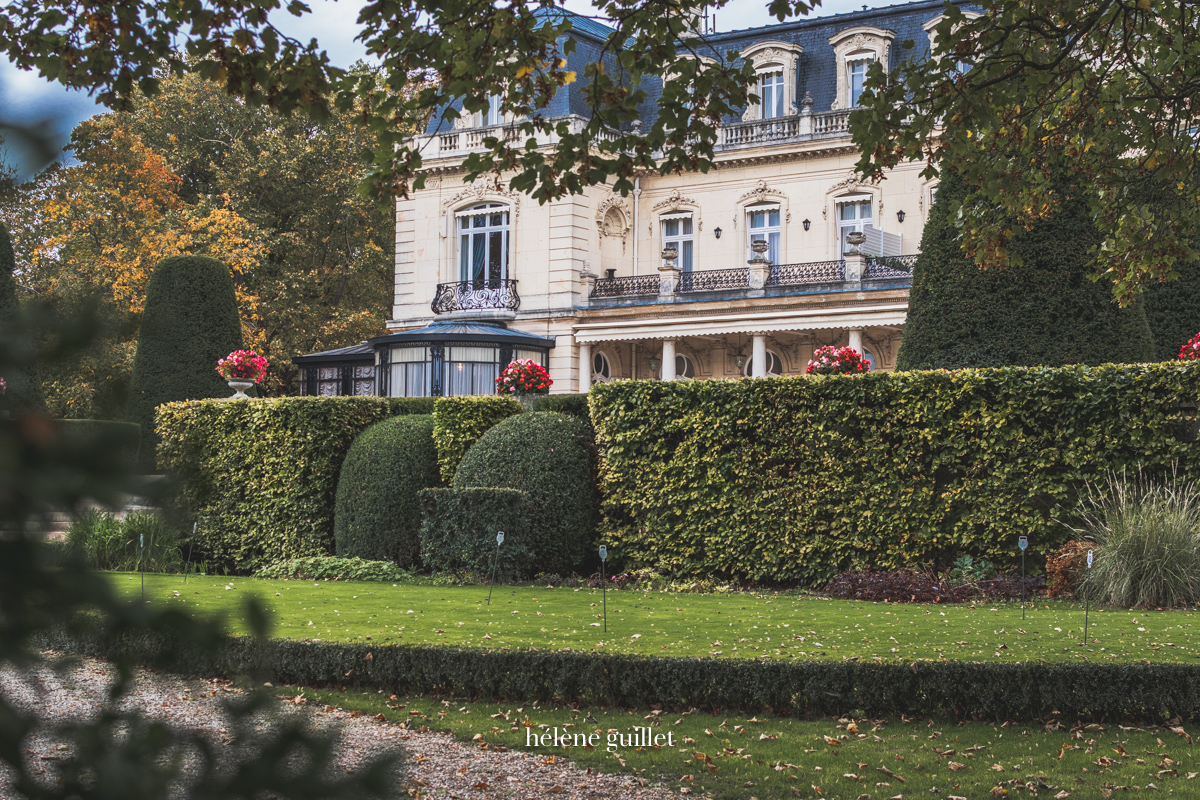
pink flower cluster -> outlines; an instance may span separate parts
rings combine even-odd
[[[511,361],[496,380],[497,393],[544,394],[549,393],[549,388],[553,383],[545,367],[531,359],[518,359]]]
[[[216,370],[225,380],[249,380],[255,383],[261,382],[266,375],[269,364],[265,357],[258,355],[254,350],[238,350],[232,352],[223,359],[218,361]]]
[[[809,360],[805,374],[816,374],[820,375],[835,374],[855,374],[870,371],[870,365],[857,350],[850,347],[837,348],[833,346],[823,346],[814,351],[813,358]]]
[[[1184,359],[1200,359],[1200,332],[1182,347],[1177,358]]]

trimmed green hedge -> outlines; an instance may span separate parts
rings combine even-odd
[[[1172,363],[1126,366],[987,369],[723,381],[625,381],[597,385],[590,393],[600,455],[605,536],[628,567],[644,566],[676,576],[745,576],[753,579],[824,584],[845,569],[941,565],[964,553],[1005,566],[1017,563],[1016,536],[1029,535],[1033,562],[1064,542],[1066,530],[1054,520],[1071,514],[1082,482],[1102,476],[1106,470],[1142,466],[1154,472],[1176,461],[1185,475],[1200,478],[1200,447],[1176,437],[1175,402],[1200,397],[1200,364]]]
[[[532,410],[536,412],[556,412],[579,418],[590,424],[590,414],[587,393],[573,393],[541,396],[534,400]]]
[[[537,551],[537,539],[533,527],[533,504],[528,494],[520,490],[497,488],[434,488],[421,493],[425,511],[421,531],[421,554],[426,566],[441,572],[467,571],[489,575],[496,561],[496,579],[503,582],[534,574],[529,570]],[[505,532],[505,540],[497,554],[496,533]]]
[[[156,418],[161,441],[157,460],[178,483],[178,502],[185,522],[198,522],[197,544],[215,566],[246,573],[281,559],[332,554],[334,547],[334,509],[338,476],[342,462],[358,434],[377,421],[402,414],[430,414],[434,400],[429,398],[319,397],[291,397],[232,402],[209,400],[168,403],[158,408]]]
[[[124,473],[134,473],[138,466],[142,435],[141,427],[135,423],[97,420],[60,419],[56,421],[59,438],[63,441],[64,445],[74,450],[86,451],[90,450],[106,452],[113,461],[121,466]]]
[[[463,457],[453,481],[454,489],[478,487],[515,489],[527,493],[533,506],[524,544],[531,550],[525,573],[531,575],[541,572],[567,574],[581,565],[595,539],[598,511],[594,463],[594,446],[590,427],[575,417],[549,412],[530,412],[506,419],[487,431]]]
[[[403,693],[444,693],[459,697],[611,705],[768,711],[782,715],[839,715],[854,712],[869,716],[936,715],[1030,721],[1060,714],[1065,718],[1126,719],[1160,724],[1176,714],[1185,721],[1200,720],[1200,667],[1193,665],[1073,663],[1069,664],[946,662],[885,663],[754,660],[613,655],[574,651],[518,651],[275,640],[232,639],[217,647],[147,636],[109,634],[77,641],[58,634],[42,637],[41,646],[112,658],[123,654],[142,664],[182,674],[233,677],[247,674],[279,684],[298,684]]]
[[[419,557],[422,508],[418,493],[440,483],[436,449],[432,438],[433,420],[432,415],[410,415],[376,422],[355,439],[343,464],[338,482],[335,510],[335,541],[337,556],[390,561],[402,567],[412,566]]]
[[[231,393],[226,382],[216,371],[217,361],[242,346],[242,331],[232,275],[228,266],[216,259],[205,256],[184,255],[165,258],[155,268],[147,284],[144,310],[141,316],[138,344],[132,371],[129,421],[141,424],[148,445],[141,455],[142,468],[147,472],[155,471],[157,437],[154,427],[155,409],[165,402],[209,398],[228,397]]]
[[[410,575],[390,561],[367,560],[360,558],[344,558],[323,556],[291,559],[277,562],[256,571],[253,577],[274,579],[329,580],[386,582],[404,580]]]
[[[524,412],[521,404],[513,398],[505,396],[464,396],[438,399],[433,411],[434,423],[433,437],[437,447],[439,466],[443,481],[448,484],[452,481],[459,464],[467,450],[486,432],[496,424],[509,417]]]

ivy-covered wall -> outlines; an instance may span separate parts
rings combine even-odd
[[[1200,478],[1200,444],[1186,441],[1170,421],[1177,401],[1200,398],[1200,365],[1178,362],[1127,366],[980,369],[724,381],[623,381],[594,386],[590,406],[600,455],[605,538],[627,566],[648,566],[676,575],[736,575],[758,580],[822,584],[846,568],[945,564],[962,553],[989,558],[1001,566],[1017,563],[1016,536],[1029,535],[1034,558],[1060,545],[1067,533],[1055,519],[1069,514],[1083,481],[1130,466],[1164,467],[1175,460],[1188,475]]]
[[[231,401],[205,400],[168,403],[156,408],[156,422],[159,436],[158,463],[177,482],[177,503],[186,528],[197,522],[197,547],[213,566],[246,573],[281,559],[332,554],[334,550],[334,508],[340,468],[356,436],[373,423],[396,415],[432,413],[433,398],[307,397]]]

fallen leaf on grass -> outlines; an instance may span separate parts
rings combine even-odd
[[[891,778],[894,778],[902,783],[906,783],[905,779],[898,775],[893,772],[886,767],[880,766],[876,770]]]
[[[952,771],[958,771],[966,769],[966,765],[958,762],[952,761],[947,764]]]

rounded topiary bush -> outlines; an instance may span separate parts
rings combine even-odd
[[[384,420],[369,427],[355,439],[343,463],[338,483],[335,508],[335,539],[337,557],[389,561],[403,567],[412,565],[419,555],[422,505],[418,495],[421,490],[440,485],[440,475],[433,435],[433,417],[429,415],[407,415]]]
[[[161,404],[174,401],[228,396],[231,391],[216,371],[217,361],[242,346],[242,333],[233,280],[229,267],[218,260],[203,256],[175,256],[163,259],[156,267],[147,285],[145,305],[141,320],[138,344],[132,372],[129,420],[141,425],[144,439],[141,455],[142,467],[148,471],[153,469],[158,438],[154,426],[154,411]]]
[[[521,544],[533,555],[528,574],[543,572],[568,573],[577,568],[587,555],[594,539],[598,515],[594,466],[594,447],[588,426],[580,419],[563,414],[548,412],[532,412],[509,417],[489,430],[464,455],[453,480],[453,488],[505,488],[525,491],[532,502],[531,519]]]

